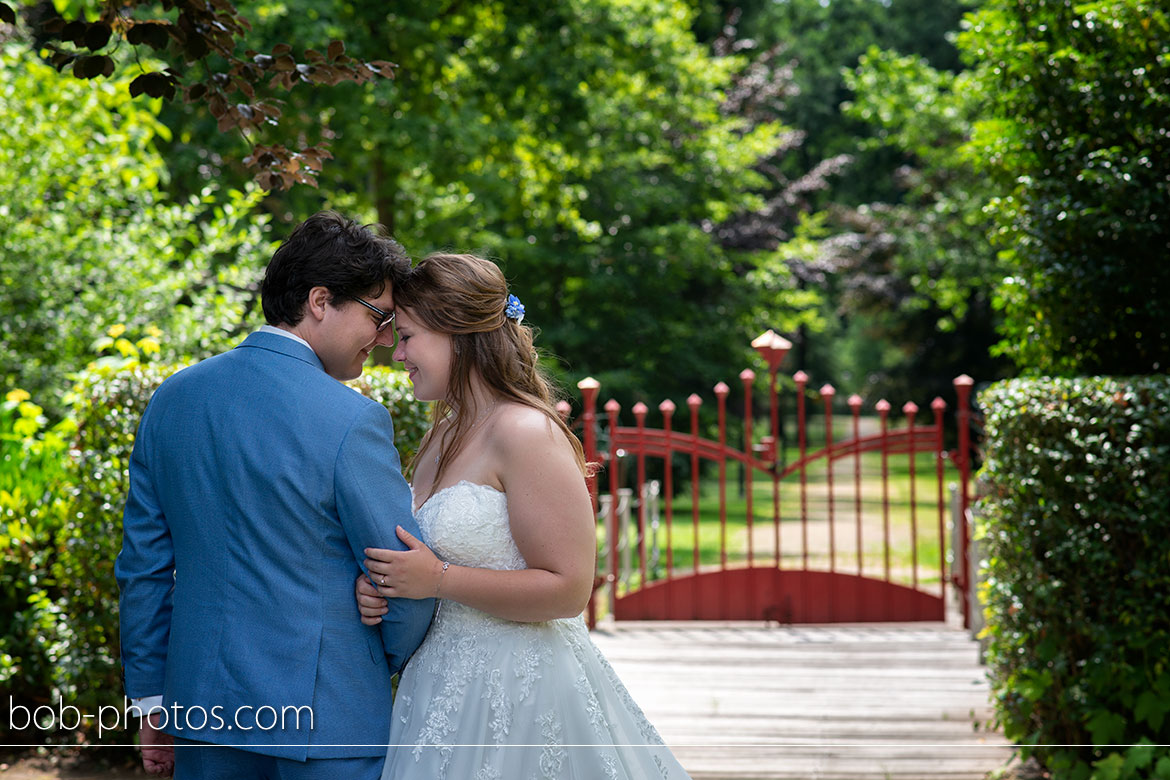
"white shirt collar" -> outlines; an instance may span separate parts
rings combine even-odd
[[[298,342],[311,349],[311,345],[301,337],[289,331],[276,327],[265,324],[261,326],[258,332],[269,333],[283,336]]]

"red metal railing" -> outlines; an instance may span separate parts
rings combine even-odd
[[[603,518],[605,571],[598,576],[595,600],[604,585],[617,619],[772,619],[788,622],[943,619],[947,582],[956,587],[965,620],[969,620],[966,528],[948,578],[944,484],[949,471],[959,484],[961,509],[967,509],[970,461],[969,400],[972,379],[957,378],[958,453],[944,451],[944,400],[936,398],[931,404],[934,419],[928,426],[915,422],[919,407],[910,401],[902,407],[905,425],[891,428],[888,401],[876,402],[877,432],[862,433],[862,399],[855,394],[848,399],[850,438],[835,439],[833,421],[835,389],[826,383],[817,393],[823,403],[824,447],[809,452],[810,424],[806,403],[808,375],[795,373],[797,458],[786,464],[780,448],[778,369],[789,344],[769,331],[752,343],[769,364],[769,433],[756,442],[752,408],[755,372],[743,371],[743,449],[728,445],[728,385],[719,382],[713,389],[717,406],[718,440],[700,436],[699,411],[703,401],[696,393],[688,397],[689,432],[673,429],[674,402],[660,403],[661,428],[648,427],[646,404],[633,406],[634,426],[620,424],[620,405],[612,399],[605,404],[608,450],[599,451],[596,406],[600,385],[591,378],[579,383],[583,398],[582,429],[586,459],[604,468],[604,477],[588,480],[595,508],[601,503],[600,482],[607,484],[607,510]],[[890,462],[904,456],[909,474],[908,487],[909,578],[892,568],[893,532]],[[717,474],[718,560],[704,563],[700,558],[702,462],[712,463]],[[875,544],[867,529],[865,506],[879,503],[864,496],[869,483],[862,455],[879,452],[880,474],[880,575],[867,570],[866,546]],[[733,553],[729,546],[728,464],[739,466],[743,489],[744,548]],[[648,502],[641,494],[651,460],[661,463],[664,529],[649,527]],[[938,542],[937,580],[928,588],[920,579],[919,544],[920,536],[934,533]],[[690,495],[690,522],[691,555],[677,557],[676,501]],[[799,493],[799,554],[786,550],[784,538],[796,519],[782,521],[782,509],[793,513],[795,501],[783,502],[786,481]],[[619,524],[622,488],[632,460],[634,491],[633,539]],[[933,456],[935,488],[932,501],[918,497],[918,454]],[[839,566],[838,528],[852,514],[856,560]],[[771,481],[770,517],[756,518],[754,480],[760,474]],[[810,512],[810,474],[821,473],[823,513]],[[674,461],[677,454],[689,473],[689,489],[675,494]],[[920,505],[935,503],[936,523],[920,524]],[[814,522],[826,537],[827,551],[819,550],[809,537]],[[852,501],[839,502],[837,494],[850,484],[845,467],[852,463]],[[636,558],[624,569],[620,561],[631,556],[636,546]],[[598,605],[591,599],[589,617],[592,625]],[[757,518],[772,523],[766,535]],[[665,549],[651,559],[649,547]]]

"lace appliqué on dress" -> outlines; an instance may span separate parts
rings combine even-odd
[[[558,777],[566,755],[563,745],[563,729],[562,724],[555,711],[550,711],[541,716],[538,723],[544,743],[541,753],[539,764],[541,772],[540,778],[552,779]]]
[[[503,620],[448,600],[438,612],[425,640],[402,673],[383,779],[408,780],[425,777],[440,780],[553,780],[566,777],[635,780],[660,776],[674,780],[687,777],[590,638],[582,617],[527,624]],[[421,530],[438,556],[455,564],[506,571],[527,567],[511,536],[505,495],[488,486],[462,482],[436,493],[415,513]]]
[[[494,768],[489,766],[483,766],[476,774],[474,780],[503,780],[503,776],[500,770]]]
[[[495,744],[503,744],[510,730],[512,710],[510,702],[502,683],[502,675],[500,669],[493,669],[488,677],[483,695],[487,702],[491,713],[489,724]]]

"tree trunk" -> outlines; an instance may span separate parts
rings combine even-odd
[[[374,161],[371,185],[373,200],[375,204],[378,222],[386,228],[390,235],[394,236],[395,226],[394,202],[395,180],[392,174],[388,172],[384,158],[380,155],[376,155]]]

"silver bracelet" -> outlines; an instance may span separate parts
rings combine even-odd
[[[443,574],[446,572],[450,565],[450,562],[444,561],[441,569],[440,576],[437,581],[435,594],[433,598],[438,599],[440,591]]]

